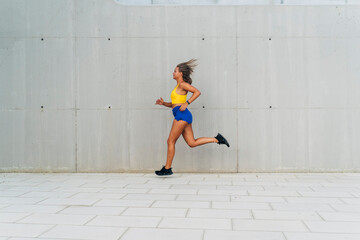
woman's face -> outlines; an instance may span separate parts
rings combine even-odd
[[[174,70],[173,75],[173,79],[177,79],[183,75],[181,74],[183,73],[179,72],[179,67],[176,67]]]

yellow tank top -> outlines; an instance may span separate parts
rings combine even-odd
[[[185,103],[187,98],[187,94],[185,95],[181,95],[176,93],[176,90],[179,84],[178,84],[171,93],[171,98],[172,104],[180,104]]]

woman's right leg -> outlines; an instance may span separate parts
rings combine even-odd
[[[195,139],[194,140],[194,136],[192,128],[192,124],[188,124],[185,128],[182,134],[184,139],[189,146],[192,147],[196,147],[204,144],[211,143],[218,143],[218,141],[216,138],[212,137],[213,138],[207,137],[202,137]]]

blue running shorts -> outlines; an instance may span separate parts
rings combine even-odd
[[[187,109],[184,111],[180,111],[180,106],[176,106],[176,107],[172,109],[173,113],[174,116],[176,121],[182,120],[188,122],[190,125],[192,122],[192,116],[191,112]]]

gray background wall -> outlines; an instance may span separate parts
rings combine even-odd
[[[151,1],[146,5],[128,5],[130,1],[96,0],[0,0],[0,171],[40,172],[147,172],[160,168],[166,159],[167,141],[173,118],[170,109],[154,105],[159,96],[170,102],[170,93],[177,83],[172,78],[172,71],[178,63],[194,58],[199,60],[192,82],[203,94],[190,106],[194,119],[193,127],[195,136],[215,136],[219,131],[230,141],[230,148],[213,144],[191,149],[182,138],[178,140],[173,167],[176,172],[315,171],[360,171],[360,5],[355,1],[327,1],[328,5],[295,5],[300,1],[257,1],[257,5],[246,5],[250,1],[235,2],[231,5],[216,4],[190,5],[161,4],[167,1]]]

